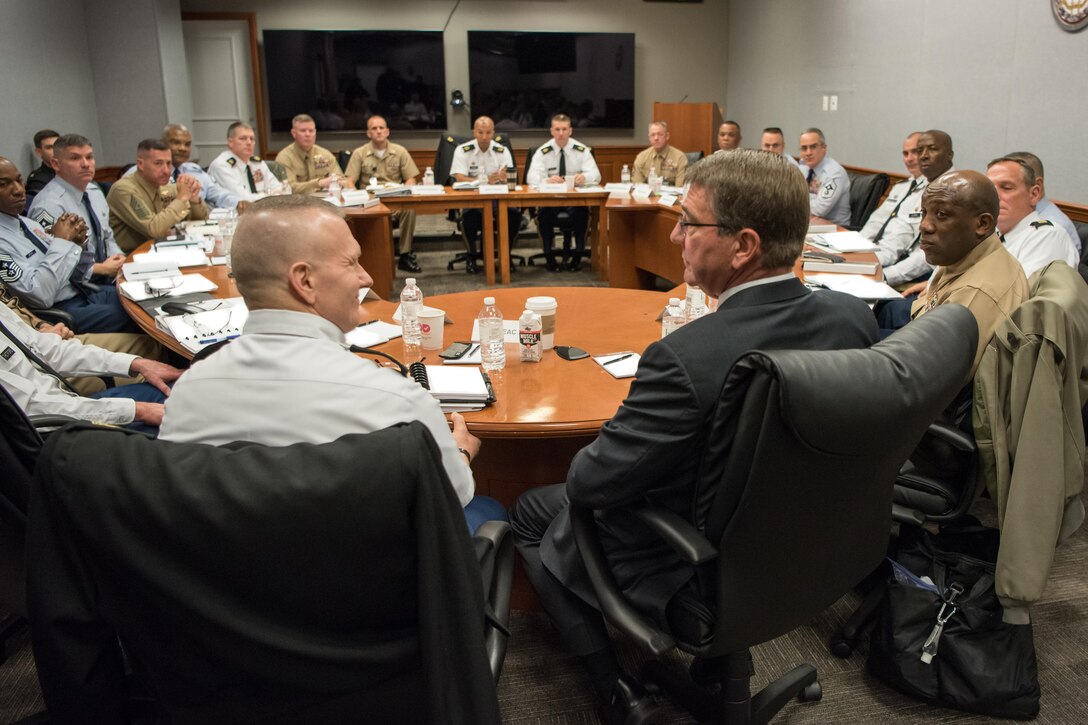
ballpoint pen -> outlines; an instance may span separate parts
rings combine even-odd
[[[480,346],[481,345],[477,344],[472,346],[469,350],[466,355],[466,357],[471,357],[476,351],[480,349]]]
[[[621,361],[631,357],[635,354],[633,353],[628,353],[602,363],[602,365],[609,365],[613,363]]]
[[[376,323],[380,321],[381,320],[375,319],[360,324],[356,326],[358,327],[362,327]]]

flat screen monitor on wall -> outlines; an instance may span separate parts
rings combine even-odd
[[[375,114],[384,115],[391,129],[445,129],[447,125],[443,36],[440,31],[375,31],[263,30],[263,42],[272,132],[289,132],[292,118],[299,113],[307,113],[314,117],[318,130],[330,131],[366,129],[366,119]]]
[[[623,33],[468,31],[471,104],[474,116],[485,115],[493,118],[499,130],[533,129],[548,128],[552,114],[563,113],[571,117],[575,128],[632,129],[634,122],[634,34]]]

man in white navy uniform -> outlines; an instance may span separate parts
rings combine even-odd
[[[827,156],[827,144],[823,132],[817,128],[808,128],[800,135],[800,154],[799,165],[809,185],[810,193],[810,212],[812,216],[822,218],[841,226],[850,224],[851,214],[849,194],[850,190],[850,181],[846,171],[838,162]]]
[[[897,285],[910,281],[929,271],[928,264],[909,278],[897,264],[906,258],[915,246],[921,217],[920,204],[923,191],[928,183],[919,166],[921,132],[913,132],[904,141],[902,151],[904,164],[908,173],[908,178],[892,187],[884,201],[872,214],[859,233],[863,238],[879,247],[876,253],[878,260],[885,269],[885,278],[889,285]]]
[[[987,176],[997,189],[1000,203],[997,227],[1004,240],[1006,249],[1023,265],[1025,275],[1029,277],[1048,263],[1055,260],[1064,261],[1076,270],[1079,259],[1068,233],[1040,216],[1035,208],[1043,194],[1033,168],[1021,159],[1007,156],[995,159],[988,164]]]
[[[79,333],[98,332],[140,332],[122,308],[113,281],[125,258],[117,244],[110,223],[108,204],[99,186],[93,181],[96,167],[93,148],[89,140],[78,134],[67,134],[56,139],[52,161],[56,175],[34,199],[27,216],[47,230],[65,213],[77,214],[87,226],[87,239],[82,249],[78,268],[82,276],[69,277],[80,294],[70,298],[55,300],[55,305],[73,316],[74,330]],[[80,285],[87,281],[102,283],[99,291],[90,291]]]
[[[576,186],[595,185],[601,182],[601,175],[589,147],[571,138],[571,119],[562,113],[552,117],[551,128],[552,139],[537,149],[527,174],[528,185],[537,186],[544,182],[561,183],[566,176],[574,175]],[[567,269],[575,270],[579,269],[584,248],[589,214],[588,207],[544,207],[537,210],[537,222],[542,238],[548,271],[560,271],[554,254],[555,219],[561,211],[566,211],[571,221],[576,249],[565,265]]]
[[[201,186],[201,198],[209,207],[230,209],[235,208],[240,212],[244,211],[246,204],[240,197],[217,183],[209,174],[196,163],[191,161],[192,143],[192,136],[187,127],[181,124],[170,124],[163,128],[162,141],[170,147],[173,169],[170,183],[176,183],[177,177],[182,174],[188,174],[197,179]],[[127,173],[134,173],[134,167]]]
[[[426,425],[441,451],[442,461],[473,530],[487,519],[506,518],[500,503],[486,497],[473,497],[475,486],[469,464],[480,448],[480,441],[469,433],[462,417],[454,413],[452,434],[437,401],[413,380],[350,352],[343,334],[359,325],[359,289],[372,286],[372,280],[359,263],[359,246],[339,209],[308,195],[270,197],[253,204],[241,218],[232,245],[232,268],[237,287],[250,312],[240,337],[192,367],[173,390],[166,410],[160,437],[169,440],[220,445],[240,440],[278,447],[298,442],[327,443],[347,434],[377,431],[398,423],[418,420]]]
[[[1041,193],[1041,197],[1037,203],[1035,209],[1042,218],[1065,230],[1073,243],[1078,255],[1082,253],[1082,247],[1080,237],[1075,226],[1069,217],[1052,201],[1046,195],[1044,176],[1044,168],[1040,158],[1031,152],[1020,151],[1007,154],[1005,155],[1010,158],[1022,160],[1028,164],[1036,174],[1036,181]]]
[[[220,154],[208,167],[208,173],[219,185],[243,200],[253,201],[270,194],[290,193],[289,187],[278,180],[261,157],[254,155],[255,143],[254,129],[249,124],[239,121],[231,124],[228,128],[227,143],[228,149]]]
[[[514,161],[509,148],[494,141],[495,125],[491,118],[482,116],[475,120],[473,128],[474,139],[460,146],[455,150],[449,174],[458,183],[480,179],[489,184],[506,184],[507,168],[514,168]],[[482,211],[478,209],[464,209],[461,213],[468,259],[466,263],[466,273],[473,274],[479,271],[475,259],[482,230]],[[508,210],[507,224],[511,243],[516,239],[520,227],[521,209],[512,208]]]

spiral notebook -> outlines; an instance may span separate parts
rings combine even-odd
[[[156,325],[173,335],[178,342],[189,351],[195,354],[208,345],[234,338],[240,335],[248,316],[248,309],[243,305],[222,304],[227,301],[217,300],[207,302],[220,306],[197,313],[156,317]]]
[[[477,409],[495,401],[495,395],[489,378],[480,368],[431,366],[417,362],[409,365],[409,375],[442,404],[444,410],[457,409]]]

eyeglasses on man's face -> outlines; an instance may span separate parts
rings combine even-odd
[[[681,230],[682,234],[686,237],[691,234],[690,229],[704,227],[712,227],[717,228],[724,233],[729,231],[721,225],[716,223],[701,223],[691,222],[681,218],[676,221]]]

